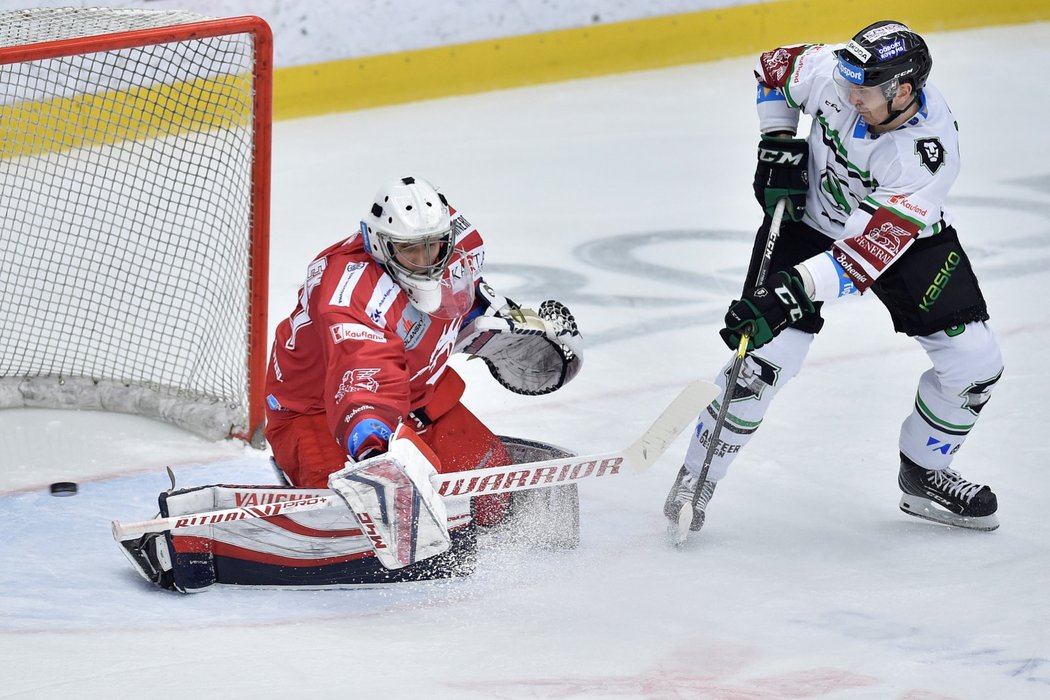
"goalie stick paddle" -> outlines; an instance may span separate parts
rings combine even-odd
[[[715,422],[712,428],[707,451],[697,483],[697,488],[688,507],[684,506],[680,509],[677,521],[668,521],[668,536],[672,544],[677,547],[682,545],[688,537],[692,523],[695,508],[715,454],[735,387],[744,362],[746,358],[751,332],[745,332],[741,336],[726,382],[726,390],[719,407]],[[784,212],[788,203],[788,198],[781,198],[777,203],[773,214],[756,277],[756,286],[762,285],[767,277],[773,251],[779,232]]]
[[[711,382],[696,380],[687,385],[670,403],[656,420],[634,443],[620,450],[594,455],[578,456],[431,476],[431,483],[440,495],[448,497],[471,496],[542,488],[619,474],[624,466],[635,472],[645,471],[664,453],[671,443],[719,393],[718,387]],[[319,489],[311,492],[307,498],[252,507],[243,507],[180,515],[126,523],[112,520],[112,535],[117,542],[148,534],[250,519],[289,515],[332,507],[348,508],[345,503],[333,490]]]

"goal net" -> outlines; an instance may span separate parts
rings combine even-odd
[[[209,20],[182,12],[77,8],[0,11],[0,407],[69,407],[136,413],[170,422],[210,438],[252,437],[262,424],[262,382],[265,373],[272,39],[264,20],[255,17]]]

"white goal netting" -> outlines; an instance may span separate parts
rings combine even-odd
[[[209,437],[247,436],[255,426],[249,354],[259,348],[251,339],[265,328],[265,310],[252,303],[252,284],[265,277],[265,246],[258,247],[256,187],[257,129],[255,124],[256,50],[252,34],[243,30],[212,36],[184,36],[180,26],[203,19],[186,13],[132,10],[42,9],[0,13],[0,407],[37,406],[92,408],[142,414],[166,420]]]

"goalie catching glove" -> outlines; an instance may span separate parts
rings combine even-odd
[[[555,300],[544,300],[534,312],[497,295],[487,284],[481,283],[478,290],[489,305],[485,313],[473,319],[461,331],[456,349],[484,360],[492,376],[506,388],[516,393],[527,395],[543,395],[557,390],[577,375],[583,363],[581,337],[575,319],[567,307]]]

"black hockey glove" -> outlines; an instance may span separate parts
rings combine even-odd
[[[804,284],[795,269],[774,273],[765,284],[744,294],[742,299],[732,302],[725,317],[725,327],[719,333],[730,349],[736,350],[744,333],[749,335],[748,350],[758,349],[769,342],[783,330],[800,320],[805,313],[813,312],[815,308],[805,291]]]
[[[755,175],[754,188],[756,198],[768,216],[772,216],[778,200],[786,197],[789,201],[784,214],[793,221],[800,221],[804,213],[808,183],[807,167],[809,151],[807,141],[800,139],[764,137],[760,140],[758,151],[758,162]]]

